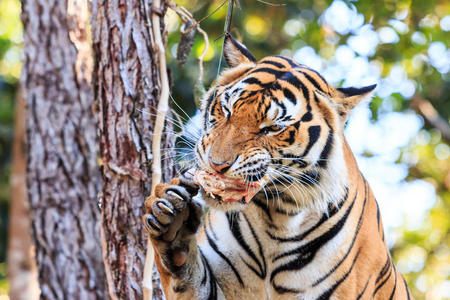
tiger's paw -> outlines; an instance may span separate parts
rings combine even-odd
[[[145,204],[148,212],[144,217],[144,221],[154,247],[166,266],[171,269],[184,265],[187,259],[190,248],[195,241],[195,234],[201,222],[201,218],[203,211],[201,206],[191,199],[198,193],[198,186],[189,179],[189,177],[184,176],[180,178],[172,179],[171,184],[158,184],[155,189],[155,193],[146,199]]]

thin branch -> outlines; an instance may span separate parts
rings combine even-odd
[[[258,2],[271,6],[285,6],[286,4],[287,3],[276,4],[278,3],[273,3],[261,0],[255,0]]]
[[[156,47],[156,53],[158,57],[159,67],[159,71],[161,78],[161,93],[157,108],[158,113],[155,120],[154,133],[152,143],[153,160],[152,169],[152,194],[154,191],[155,187],[161,180],[162,175],[161,166],[161,140],[164,128],[165,120],[169,105],[168,106],[169,92],[169,82],[168,78],[165,54],[165,50],[161,34],[160,21],[160,17],[157,11],[161,11],[161,0],[154,0],[152,10],[152,26],[154,39]],[[154,262],[154,251],[150,239],[148,239],[147,246],[146,261],[145,261],[143,281],[143,288],[144,300],[151,300],[153,291],[152,280],[152,274]]]
[[[410,101],[410,105],[412,109],[413,109],[419,114],[424,117],[425,120],[432,126],[441,132],[442,137],[448,142],[450,143],[450,126],[448,122],[444,118],[440,116],[438,112],[433,106],[429,100],[425,99],[420,95],[416,93]]]
[[[236,0],[229,0],[229,5],[227,13],[226,21],[225,22],[224,29],[225,33],[229,33],[231,29],[232,19],[233,15],[234,5]]]
[[[198,58],[199,75],[199,79],[198,79],[200,83],[203,83],[203,72],[204,74],[203,65],[204,57],[206,56],[209,46],[209,41],[207,33],[202,29],[198,26],[197,30],[202,34],[205,42],[205,47],[203,52]]]
[[[200,99],[204,93],[205,89],[203,84],[204,68],[203,66],[204,58],[206,55],[209,48],[209,39],[207,33],[199,26],[200,22],[204,20],[213,14],[225,4],[228,0],[224,0],[215,10],[205,17],[203,17],[200,21],[196,21],[191,13],[187,9],[182,6],[178,6],[176,3],[171,0],[168,0],[167,3],[170,8],[181,18],[183,23],[187,24],[191,23],[192,25],[182,31],[182,34],[186,34],[195,27],[202,34],[205,43],[205,47],[202,53],[198,58],[199,76],[196,84],[195,85],[195,98],[196,104],[199,108],[199,103]]]
[[[192,15],[188,10],[181,6],[179,6],[171,0],[168,1],[168,6],[178,14],[183,20],[184,21],[186,21],[186,16],[190,16],[187,18],[194,21],[192,25],[186,28],[183,32],[183,33],[187,33],[197,26],[202,22],[217,12],[220,8],[224,6],[227,1],[228,0],[225,0],[216,8],[209,14],[203,17],[198,21],[195,21],[195,20]]]

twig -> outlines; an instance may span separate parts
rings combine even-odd
[[[199,79],[198,79],[202,84],[203,80],[203,72],[204,74],[203,65],[204,57],[206,56],[209,46],[209,41],[207,33],[202,29],[198,26],[197,30],[202,34],[205,42],[205,47],[203,53],[198,57],[199,75]]]
[[[236,0],[229,0],[229,4],[228,8],[227,15],[225,23],[224,28],[225,33],[229,33],[231,29],[232,18],[233,16],[234,5]]]
[[[424,117],[427,122],[432,126],[440,131],[443,138],[448,142],[450,142],[450,126],[448,122],[443,118],[439,115],[438,111],[434,108],[431,102],[423,98],[423,97],[416,93],[410,101],[410,105],[412,109],[413,109],[419,114]]]
[[[229,0],[229,4],[228,8],[227,15],[224,26],[224,31],[215,41],[219,39],[221,37],[226,35],[230,33],[231,27],[232,16],[233,12],[234,6],[235,1],[238,3],[237,0],[230,0]],[[222,44],[221,54],[219,58],[219,60],[216,78],[217,79],[220,73],[222,63],[222,59],[224,54],[224,47]]]
[[[273,3],[261,0],[255,0],[257,1],[264,4],[271,6],[285,6],[286,4],[287,3],[276,4],[278,3]]]
[[[161,90],[160,99],[158,103],[157,110],[158,111],[155,122],[153,139],[152,142],[153,162],[152,167],[152,194],[154,191],[155,187],[161,180],[162,175],[161,166],[161,140],[164,127],[165,119],[168,109],[169,87],[169,83],[166,64],[165,50],[161,34],[160,21],[160,15],[156,12],[161,10],[161,0],[153,0],[152,21],[152,26],[154,39],[156,46],[156,51],[158,56],[159,66],[159,71],[161,78]],[[150,239],[148,239],[147,246],[146,259],[144,268],[143,285],[143,290],[144,300],[151,300],[152,298],[153,287],[152,282],[152,274],[154,262],[154,251]]]
[[[183,20],[184,21],[186,21],[185,16],[189,16],[188,20],[192,20],[194,21],[192,25],[186,28],[183,32],[183,33],[187,33],[197,26],[202,22],[211,16],[215,13],[222,7],[224,6],[227,1],[228,0],[225,0],[216,8],[209,14],[203,17],[198,21],[195,21],[195,20],[192,15],[188,10],[181,6],[179,6],[175,3],[173,1],[169,0],[168,2],[168,6],[178,14]]]
[[[190,30],[195,27],[208,18],[218,11],[220,8],[224,6],[227,1],[228,0],[224,0],[220,5],[209,14],[206,16],[202,18],[198,21],[197,20],[196,24],[191,25],[187,30]]]
[[[209,39],[207,33],[201,28],[199,24],[204,20],[213,14],[225,4],[228,0],[225,0],[212,12],[198,21],[196,21],[191,13],[187,9],[182,6],[178,6],[176,3],[171,0],[167,0],[167,4],[182,20],[184,24],[190,23],[194,24],[182,31],[182,34],[186,34],[195,27],[203,36],[205,44],[205,47],[202,53],[198,58],[199,76],[196,84],[195,85],[195,92],[194,90],[196,105],[199,106],[199,99],[201,98],[205,91],[203,84],[204,69],[203,65],[204,59],[206,55],[209,48]]]

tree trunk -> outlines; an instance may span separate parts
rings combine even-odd
[[[97,195],[100,185],[100,175],[98,171],[96,151],[96,128],[91,108],[93,101],[91,82],[92,61],[87,29],[87,1],[75,0],[49,1],[41,0],[22,0],[22,19],[24,26],[24,63],[21,81],[27,105],[27,139],[28,143],[27,182],[36,255],[42,299],[105,299],[106,285],[101,253],[98,219]]]
[[[149,195],[151,185],[152,133],[161,85],[154,39],[152,33],[151,6],[153,1],[136,0],[112,1],[94,0],[92,10],[93,45],[95,56],[94,77],[94,86],[100,142],[100,150],[102,162],[103,187],[102,208],[102,237],[105,267],[107,274],[110,297],[122,299],[141,299],[143,295],[141,287],[147,242],[145,230],[143,226],[142,217],[145,211],[143,206],[145,197]],[[163,161],[163,180],[169,179],[173,173],[174,168],[170,158]],[[166,126],[162,144],[162,148],[169,148],[173,145],[169,126]],[[154,298],[162,299],[162,291],[154,281]],[[167,151],[164,156],[172,156]]]
[[[34,258],[34,251],[31,236],[31,225],[29,211],[29,204],[27,199],[26,180],[25,125],[25,104],[20,91],[16,99],[13,152],[11,175],[10,183],[11,189],[11,201],[9,222],[8,255],[8,278],[10,286],[9,295],[12,300],[34,300],[39,298],[39,288],[37,280],[37,270]]]

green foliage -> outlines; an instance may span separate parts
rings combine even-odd
[[[6,263],[0,263],[0,299],[2,295],[6,295],[9,289],[9,285],[7,279],[6,280],[7,267]]]
[[[6,255],[9,201],[9,177],[11,161],[11,150],[13,139],[13,131],[14,103],[17,90],[18,79],[20,74],[21,62],[22,27],[19,16],[20,12],[20,2],[17,0],[2,0],[0,3],[0,296],[7,293],[8,287],[8,283],[6,277]]]
[[[22,24],[19,17],[20,15],[20,2],[16,0],[2,0],[0,3],[0,75],[3,80],[16,85],[21,69],[21,46],[23,38],[22,37]]]

